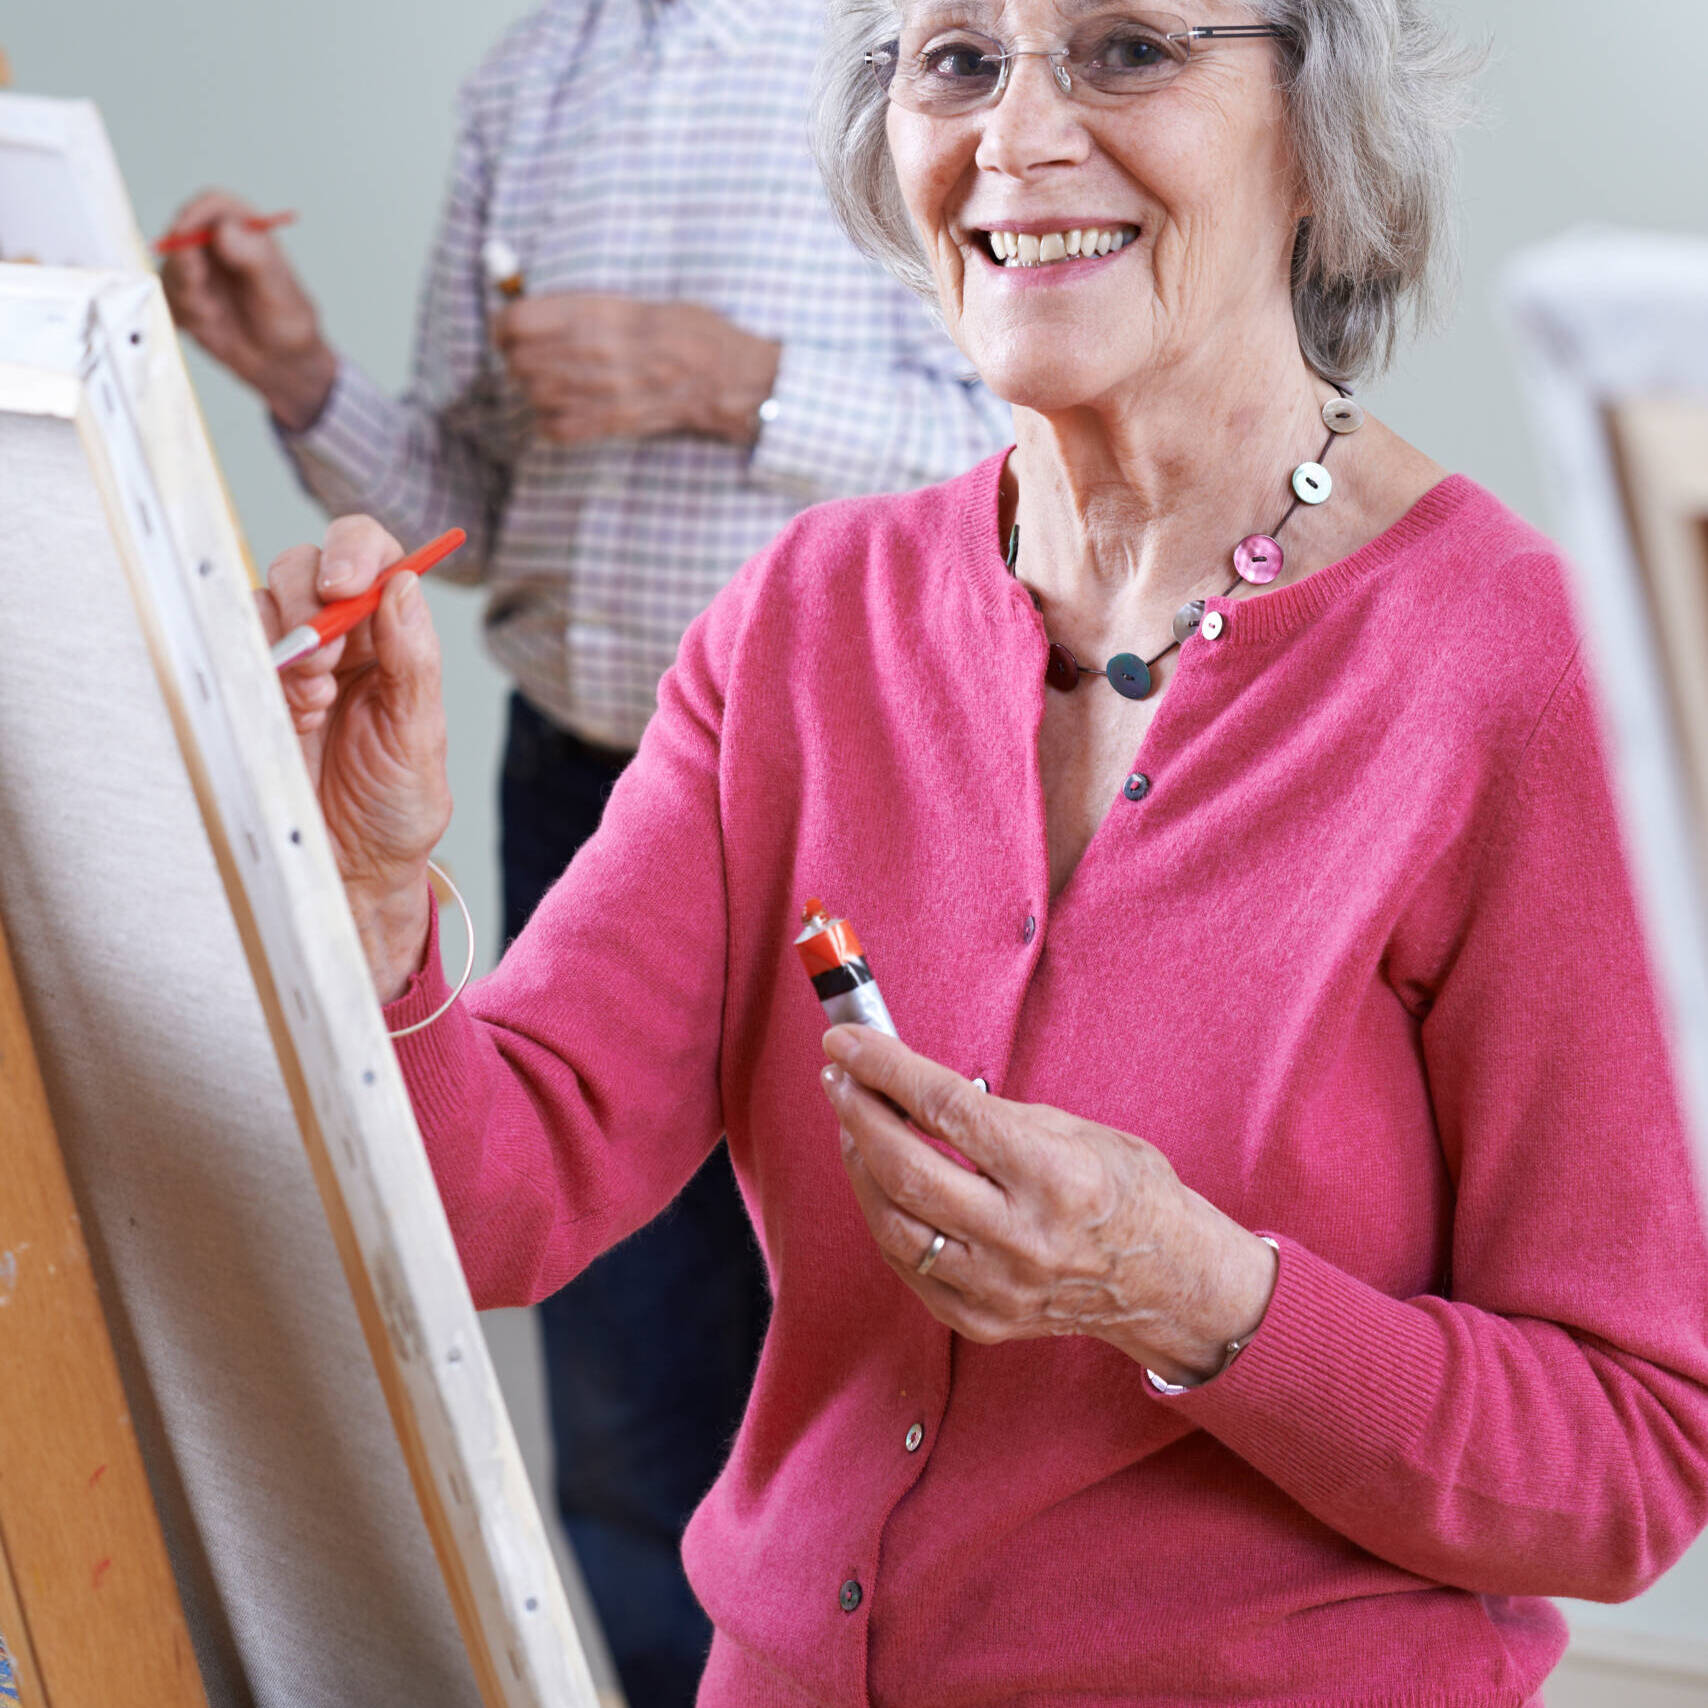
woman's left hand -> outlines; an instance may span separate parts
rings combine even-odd
[[[1139,1138],[1046,1106],[1006,1102],[869,1027],[838,1026],[825,1035],[824,1087],[839,1117],[844,1161],[868,1224],[886,1260],[940,1322],[970,1339],[985,1344],[1050,1335],[1085,1335],[1108,1341],[1169,1382],[1199,1382],[1221,1370],[1229,1343],[1251,1335],[1264,1317],[1278,1268],[1274,1249],[1185,1186],[1160,1152]],[[920,1131],[948,1144],[974,1165],[975,1173],[927,1144],[883,1100],[905,1109]],[[925,1276],[917,1271],[939,1231],[947,1241]]]

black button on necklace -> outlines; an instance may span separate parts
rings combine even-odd
[[[1106,668],[1106,677],[1112,687],[1125,698],[1139,700],[1147,698],[1152,690],[1153,682],[1149,665],[1135,654],[1121,653],[1109,658]]]

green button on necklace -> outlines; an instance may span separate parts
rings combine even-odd
[[[1334,484],[1324,464],[1336,437],[1356,432],[1364,424],[1364,412],[1348,393],[1338,387],[1339,394],[1325,405],[1321,414],[1330,434],[1317,461],[1298,465],[1291,477],[1292,502],[1282,520],[1267,534],[1248,535],[1233,550],[1236,578],[1220,597],[1227,597],[1243,583],[1266,586],[1281,573],[1285,559],[1278,537],[1301,505],[1320,506],[1330,498]],[[1100,671],[1082,664],[1065,642],[1049,640],[1045,672],[1046,685],[1060,692],[1072,692],[1084,677],[1104,677],[1123,698],[1145,700],[1154,691],[1154,666],[1198,631],[1204,617],[1206,601],[1193,599],[1174,613],[1171,641],[1148,659],[1131,652],[1116,653]],[[1005,563],[1010,573],[1018,579],[1020,531],[1017,522],[1010,530]],[[1042,613],[1041,597],[1030,586],[1026,588],[1036,608]]]

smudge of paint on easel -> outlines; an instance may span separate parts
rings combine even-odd
[[[94,1565],[92,1576],[92,1588],[99,1589],[105,1576],[112,1566],[112,1561],[110,1557],[104,1557]]]
[[[96,1468],[88,1480],[88,1487],[92,1490],[104,1475],[108,1467],[104,1462]]]
[[[19,1702],[19,1694],[15,1670],[4,1640],[4,1635],[0,1632],[0,1701],[9,1702]]]

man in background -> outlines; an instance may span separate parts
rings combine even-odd
[[[938,482],[1008,442],[1008,411],[974,383],[921,304],[857,255],[833,221],[806,148],[807,101],[821,28],[814,0],[556,0],[512,30],[462,91],[456,163],[420,309],[413,382],[401,400],[386,395],[327,341],[312,302],[272,238],[243,228],[248,206],[218,190],[187,203],[173,229],[215,226],[212,244],[173,258],[165,277],[178,322],[266,401],[302,480],[330,513],[370,512],[410,547],[455,524],[471,535],[453,570],[487,585],[486,643],[515,682],[501,793],[506,938],[514,936],[587,835],[641,734],[684,629],[738,567],[811,501]],[[670,1210],[541,1307],[561,1509],[632,1708],[691,1704],[711,1633],[680,1571],[681,1528],[718,1471],[744,1406],[767,1310],[764,1278],[727,1161],[720,1150]],[[482,246],[497,237],[521,258],[525,294],[510,301],[483,275]]]

